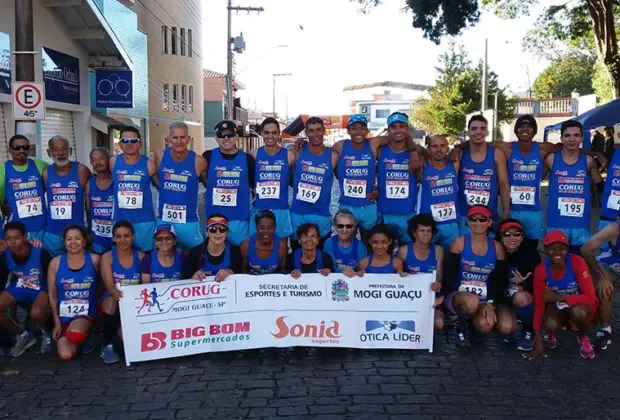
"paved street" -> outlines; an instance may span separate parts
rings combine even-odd
[[[69,418],[74,419],[155,419],[194,418],[243,419],[247,418],[330,419],[496,419],[526,418],[555,419],[620,419],[620,399],[618,395],[620,368],[620,342],[616,341],[607,352],[599,352],[593,361],[580,359],[573,332],[561,333],[558,349],[548,351],[548,359],[532,362],[524,361],[516,350],[509,349],[498,336],[473,346],[471,351],[455,350],[451,334],[437,336],[435,354],[425,352],[297,349],[268,350],[213,354],[136,364],[128,368],[121,364],[106,367],[95,353],[68,363],[57,362],[54,357],[37,355],[34,347],[18,360],[5,356],[0,358],[0,417],[27,419]],[[620,304],[616,303],[614,327],[620,329]]]

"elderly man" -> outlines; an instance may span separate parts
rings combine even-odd
[[[94,236],[93,243],[93,248],[96,253],[101,255],[110,250],[112,246],[112,215],[114,203],[114,194],[110,169],[110,158],[109,151],[102,147],[94,148],[90,153],[90,162],[95,174],[89,181],[86,187],[87,200],[86,205],[90,229]]]

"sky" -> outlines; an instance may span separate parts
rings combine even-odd
[[[405,0],[384,0],[384,4],[365,14],[359,12],[360,6],[347,0],[233,0],[233,6],[261,6],[266,10],[261,13],[233,12],[232,23],[233,37],[243,33],[247,50],[242,54],[236,54],[236,77],[246,86],[246,90],[240,92],[244,106],[255,106],[265,112],[272,111],[273,73],[292,73],[287,77],[278,77],[276,83],[276,111],[285,114],[287,101],[289,115],[308,114],[346,114],[351,93],[343,93],[344,86],[390,80],[409,83],[434,84],[438,56],[447,48],[447,38],[438,46],[423,37],[422,31],[412,27],[411,13],[403,10]],[[505,21],[485,11],[476,26],[465,31],[455,40],[464,44],[473,63],[484,57],[484,38],[488,38],[488,60],[490,69],[498,73],[500,86],[519,92],[527,91],[529,70],[531,84],[547,64],[522,51],[522,38],[544,8],[539,6],[532,9],[529,17]],[[206,69],[226,73],[227,0],[208,0],[203,3],[203,37],[200,53]],[[358,99],[370,99],[361,92]],[[551,4],[554,0],[541,0],[541,3]]]

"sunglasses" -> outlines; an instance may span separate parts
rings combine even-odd
[[[349,229],[353,229],[354,225],[352,224],[338,224],[335,226],[339,229],[343,229],[345,228]]]
[[[217,137],[228,139],[233,138],[237,135],[234,133],[225,133],[220,135]]]
[[[164,242],[172,242],[176,239],[172,236],[166,236],[164,237],[159,237],[155,238],[155,242],[159,243]]]
[[[503,232],[502,235],[504,237],[521,237],[523,236],[523,232],[519,231],[515,232],[511,232],[505,231],[507,232]]]
[[[136,138],[121,138],[121,143],[125,144],[129,143],[134,144],[140,142],[140,139]]]
[[[472,216],[467,219],[469,222],[478,223],[485,223],[489,220],[488,218],[483,216],[481,217],[474,217]]]
[[[11,145],[11,149],[17,151],[29,151],[31,147],[30,145],[25,145],[17,146],[13,145],[12,147]]]
[[[211,233],[226,233],[228,230],[228,228],[221,226],[212,226],[208,228],[208,232]]]

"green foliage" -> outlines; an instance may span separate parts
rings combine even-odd
[[[533,85],[533,94],[535,98],[540,99],[555,97],[570,97],[571,93],[575,91],[582,95],[594,93],[592,81],[594,77],[594,66],[596,59],[591,55],[574,51],[559,59],[554,61],[538,76]]]

